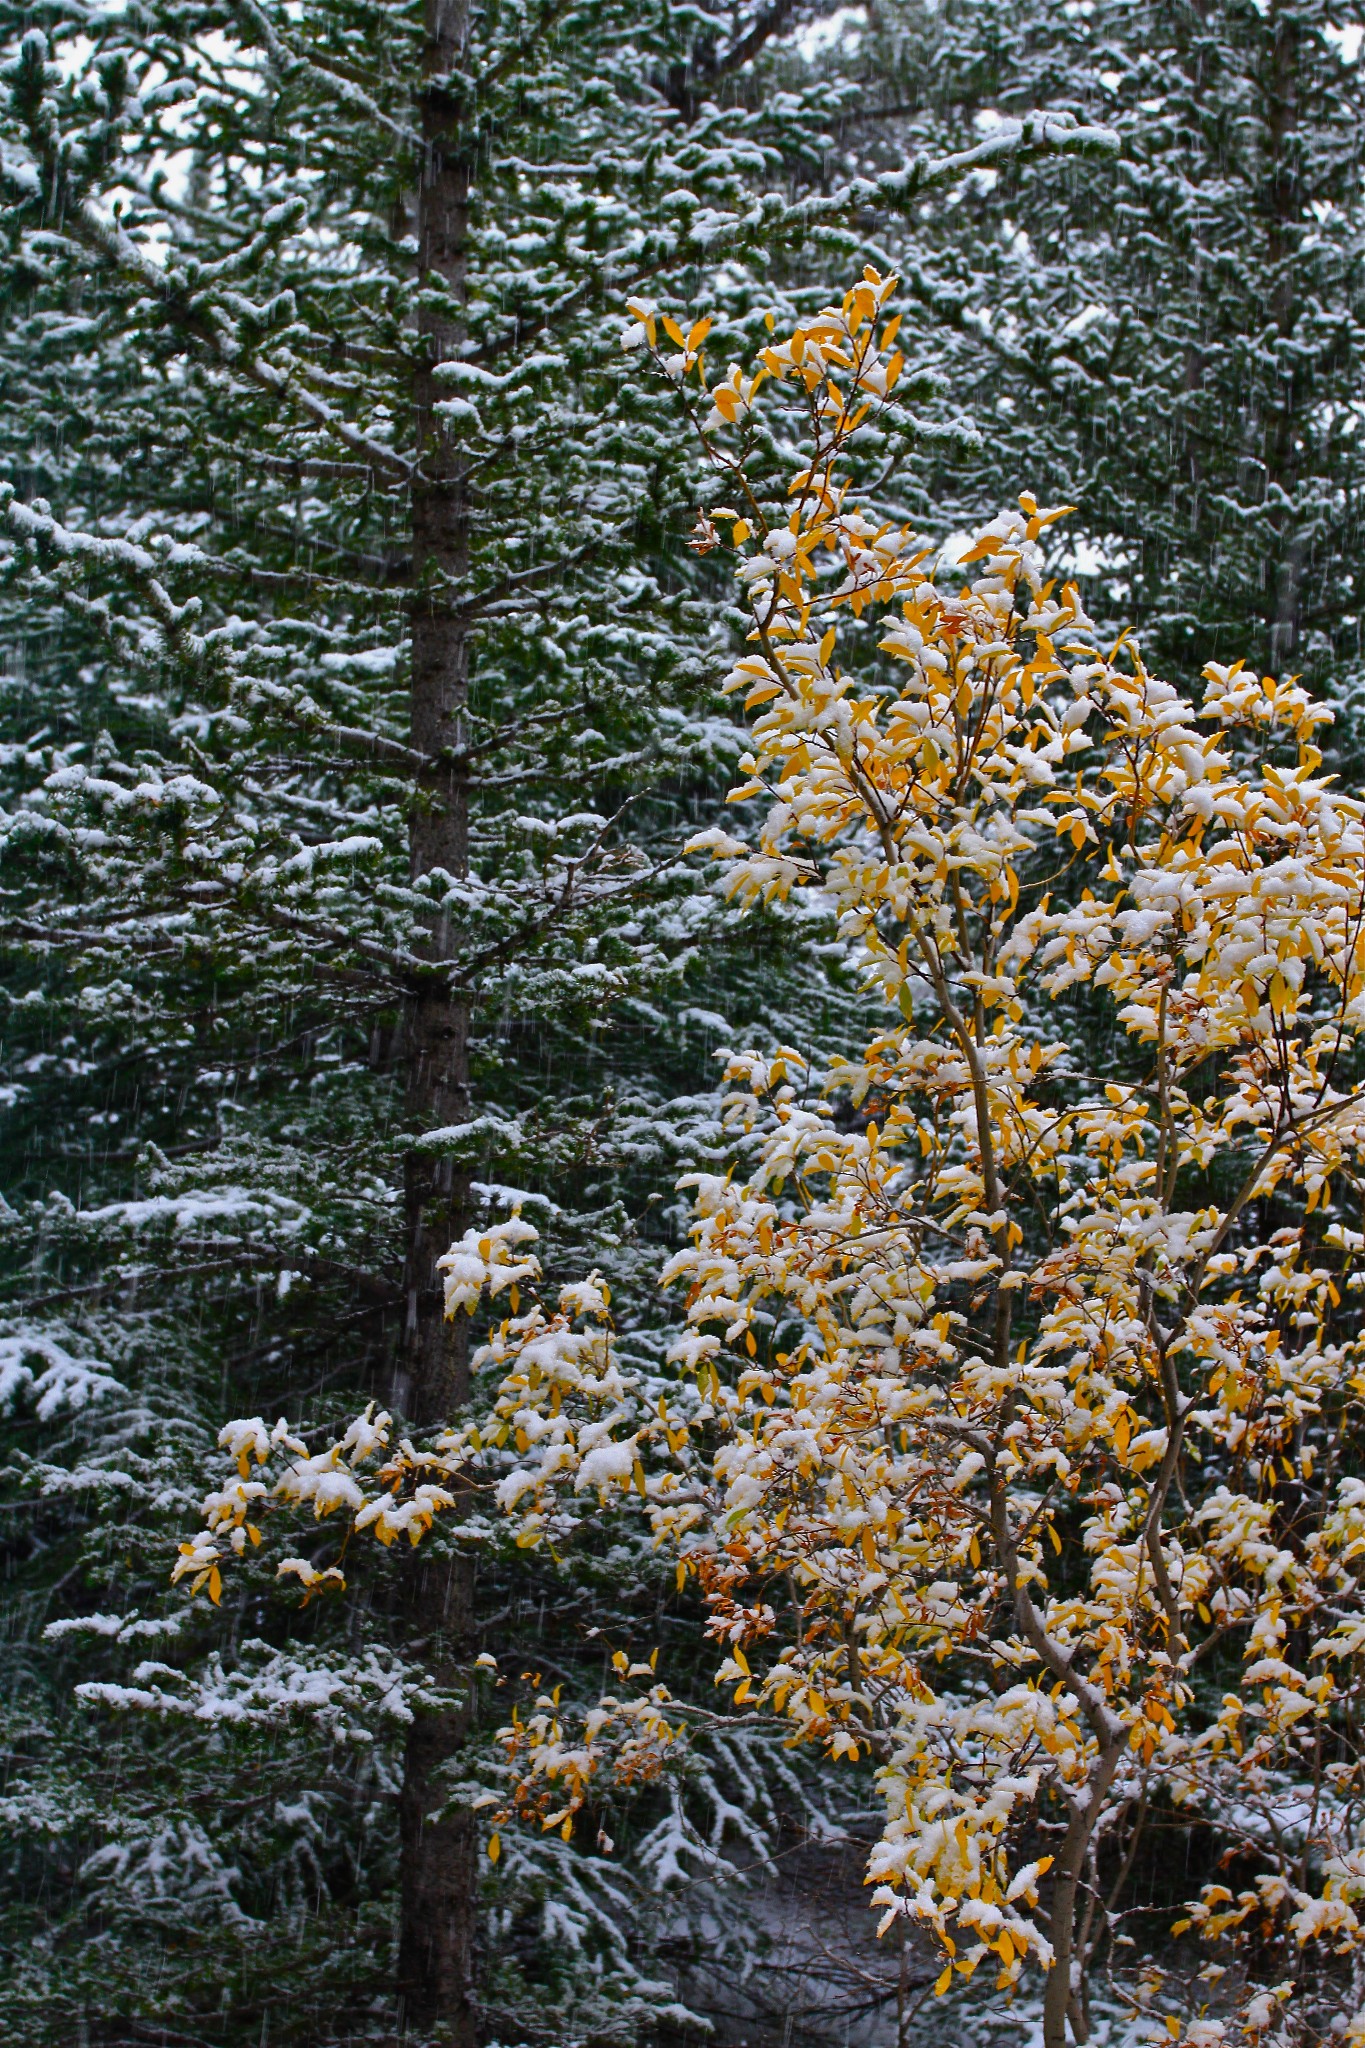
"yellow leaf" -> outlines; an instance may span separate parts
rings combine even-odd
[[[1048,1532],[1056,1554],[1060,1555],[1062,1551],[1062,1543],[1054,1524],[1049,1521]]]
[[[714,405],[727,422],[733,423],[737,416],[738,404],[736,395],[731,388],[721,384],[712,394]]]
[[[981,1562],[981,1553],[977,1535],[973,1532],[969,1545],[969,1557],[973,1566],[979,1566]]]
[[[937,1980],[934,1987],[934,1995],[941,1998],[951,1986],[953,1974],[951,1961],[945,1968]]]
[[[748,1354],[752,1359],[756,1354],[756,1343],[752,1330],[746,1332],[745,1337],[745,1347]]]
[[[499,1859],[501,1851],[500,1836],[495,1833],[490,1838],[487,1851],[490,1862],[496,1863]]]
[[[633,1477],[634,1483],[641,1497],[647,1498],[647,1487],[645,1473],[641,1462],[638,1458],[634,1461],[633,1470]]]
[[[865,1526],[861,1534],[861,1546],[864,1559],[869,1569],[875,1569],[878,1561],[876,1543],[871,1529]]]
[[[1167,2033],[1173,2039],[1178,2039],[1181,2030],[1179,2021],[1174,2016],[1167,2016],[1165,2022]]]
[[[666,335],[680,347],[686,346],[684,334],[677,322],[670,316],[664,315],[663,324]]]
[[[836,627],[830,627],[823,636],[820,643],[818,656],[821,666],[827,666],[836,644],[837,632]]]
[[[1126,1455],[1130,1439],[1129,1411],[1125,1408],[1121,1409],[1114,1427],[1114,1444],[1120,1456]]]
[[[216,1605],[220,1604],[221,1592],[221,1575],[218,1567],[214,1566],[210,1572],[208,1582],[208,1590],[211,1601]]]
[[[689,351],[699,347],[711,330],[713,323],[710,317],[705,317],[693,324],[687,336],[686,346]]]
[[[571,1838],[573,1825],[572,1815],[568,1815],[565,1819],[560,1830],[562,1839],[566,1842]]]
[[[735,544],[739,545],[750,537],[752,529],[747,521],[740,519],[735,522],[732,531],[732,537]]]

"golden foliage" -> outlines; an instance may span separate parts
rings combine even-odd
[[[1061,2048],[1072,1984],[1109,1931],[1096,1860],[1162,1796],[1192,1811],[1260,1869],[1251,1890],[1208,1887],[1184,1920],[1206,1938],[1365,1953],[1359,1693],[1365,1643],[1360,1194],[1365,1145],[1365,809],[1324,774],[1314,735],[1330,715],[1295,684],[1210,664],[1198,704],[1149,673],[1131,639],[1102,645],[1073,585],[1048,577],[1047,533],[1060,514],[1024,494],[953,566],[913,532],[860,510],[849,480],[860,427],[891,409],[902,366],[886,281],[870,271],[843,300],[706,389],[702,323],[666,329],[681,351],[665,359],[734,503],[703,516],[708,537],[726,526],[751,617],[750,645],[725,682],[753,718],[738,800],[764,808],[752,845],[717,829],[695,839],[742,902],[821,891],[879,1013],[862,1056],[815,1074],[796,1049],[731,1056],[726,1114],[742,1169],[689,1176],[696,1218],[663,1277],[686,1301],[671,1381],[648,1387],[616,1357],[607,1294],[595,1277],[498,1325],[484,1354],[502,1373],[494,1414],[388,1463],[404,1505],[344,1501],[345,1447],[294,1462],[285,1493],[419,1536],[451,1476],[491,1485],[524,1544],[556,1535],[576,1498],[635,1505],[706,1596],[734,1704],[781,1718],[792,1739],[877,1763],[886,1819],[868,1869],[885,1925],[905,1915],[934,1931],[948,1984],[988,1961],[1009,1987],[1031,1957],[1047,1969],[1045,2040]],[[551,1701],[508,1734],[525,1803],[565,1826],[605,1758],[652,1770],[676,1736],[656,1685],[570,1742]],[[516,1217],[451,1250],[452,1310],[539,1272]],[[758,404],[795,404],[807,445],[784,512],[765,503],[751,476]],[[1294,2020],[1279,1993],[1250,1993],[1225,2024],[1251,2041]],[[1191,2043],[1225,2036],[1165,2011],[1159,1970],[1133,1999]],[[257,1511],[243,1470],[208,1511],[212,1528]],[[178,1566],[202,1584],[219,1561],[202,1542]],[[640,335],[659,348],[653,308],[635,305]]]

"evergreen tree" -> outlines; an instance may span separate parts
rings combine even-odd
[[[470,1665],[480,1637],[470,1545],[430,1546],[347,1617],[309,1600],[292,1612],[249,1575],[219,1631],[184,1629],[153,1593],[222,1414],[245,1406],[329,1414],[358,1387],[422,1423],[465,1399],[467,1358],[442,1321],[434,1259],[509,1179],[629,1280],[631,1170],[707,1138],[695,1060],[713,1023],[675,1051],[610,1022],[680,1014],[666,991],[725,924],[676,855],[697,792],[724,774],[733,742],[706,695],[718,609],[676,548],[698,486],[671,404],[619,349],[632,292],[683,304],[708,279],[723,339],[752,340],[800,287],[791,252],[878,209],[904,208],[964,165],[921,161],[823,195],[815,189],[840,86],[764,94],[752,69],[789,8],[703,20],[614,0],[490,5],[87,3],[6,9],[4,418],[6,857],[12,1313],[4,1348],[14,1498],[10,1813],[22,1959],[5,1994],[25,2035],[317,2039],[393,2028],[380,1899],[397,1881],[399,2022],[415,2038],[474,2038],[475,1837],[459,1781],[472,1770]],[[88,1700],[161,1707],[165,1737],[128,1725],[92,1774],[66,1701],[82,1673]],[[1040,119],[972,144],[968,162],[1089,146],[1103,137]],[[593,1932],[602,1997],[633,2025],[622,1932],[599,1898]],[[807,1034],[830,1028],[809,1006],[829,977],[797,966]],[[519,1616],[535,1595],[499,1564],[488,1575]]]
[[[975,459],[919,468],[919,517],[970,526],[1023,478],[1051,498],[1076,503],[1085,543],[1076,557],[1095,605],[1114,626],[1132,626],[1160,669],[1190,682],[1209,654],[1304,678],[1352,706],[1361,679],[1360,541],[1365,458],[1359,427],[1362,326],[1365,321],[1365,93],[1359,61],[1361,10],[1298,0],[1122,0],[1023,13],[992,0],[951,0],[947,7],[882,7],[828,63],[862,65],[867,90],[840,132],[853,160],[870,172],[905,149],[1045,103],[1112,126],[1122,138],[1117,172],[1016,166],[966,177],[886,241],[927,316],[926,343],[944,383],[981,433]]]

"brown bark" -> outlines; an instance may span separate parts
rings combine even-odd
[[[1084,1941],[1078,1940],[1083,1872],[1094,1830],[1125,1749],[1118,1741],[1101,1750],[1091,1769],[1084,1805],[1073,1805],[1063,1843],[1053,1871],[1050,1922],[1053,1962],[1045,1983],[1043,2022],[1044,2048],[1067,2048],[1068,2018],[1073,2041],[1082,2045],[1088,2040],[1088,1988],[1085,1974],[1089,1960]]]
[[[400,1810],[401,1848],[401,1905],[399,1983],[402,2039],[413,2047],[470,2048],[477,2038],[474,1973],[477,1884],[477,1842],[472,1812],[465,1806],[451,1805],[450,1772],[458,1763],[466,1732],[462,1711],[417,1713],[406,1743]],[[457,1683],[473,1620],[472,1573],[466,1559],[418,1556],[409,1605],[411,1618],[427,1631],[427,1642],[408,1643],[409,1652],[424,1657],[437,1683]]]
[[[435,365],[456,352],[465,287],[469,205],[469,165],[461,145],[461,106],[449,81],[463,55],[468,23],[468,0],[426,0],[421,110],[423,147],[416,197],[419,271],[450,303],[420,313],[414,404],[419,465],[412,495],[414,598],[411,628],[411,745],[436,765],[421,774],[410,826],[410,864],[414,880],[435,871],[462,878],[468,862],[468,788],[459,760],[469,675],[468,629],[457,608],[469,565],[468,496],[462,452],[437,419]],[[452,1802],[451,1784],[467,1734],[465,1711],[459,1707],[417,1714],[407,1742],[401,1803],[401,1914],[399,1968],[402,2034],[407,2042],[471,2048],[477,2038],[474,1975],[477,1845],[471,1812]],[[445,1322],[435,1262],[461,1229],[467,1189],[449,1157],[413,1150],[405,1166],[407,1245],[404,1333],[397,1394],[411,1421],[431,1425],[468,1395],[467,1345],[463,1329]],[[437,981],[410,999],[404,1020],[407,1113],[414,1130],[432,1130],[469,1116],[469,1012],[466,1000]],[[473,1566],[463,1557],[442,1557],[424,1547],[414,1555],[408,1597],[409,1651],[423,1660],[437,1684],[458,1692],[473,1648]],[[434,963],[455,963],[458,940],[445,916],[433,915],[426,951]]]
[[[1293,335],[1298,313],[1295,270],[1301,198],[1297,149],[1300,24],[1292,12],[1276,7],[1269,20],[1270,52],[1262,73],[1266,107],[1266,159],[1263,174],[1267,227],[1268,269],[1272,283],[1272,308],[1277,330],[1286,342]],[[1267,620],[1270,669],[1279,675],[1289,671],[1298,643],[1305,546],[1288,510],[1280,509],[1271,516],[1279,553],[1267,589]],[[1268,398],[1265,446],[1266,489],[1293,499],[1299,480],[1298,444],[1302,401],[1295,378],[1279,384]]]

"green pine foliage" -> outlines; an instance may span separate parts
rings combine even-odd
[[[985,0],[953,0],[942,8],[879,9],[837,61],[864,65],[867,99],[844,139],[870,167],[917,139],[990,124],[1040,102],[1113,127],[1123,140],[1117,172],[1072,160],[1061,174],[1025,164],[969,175],[886,246],[924,310],[940,375],[981,433],[974,460],[921,472],[926,506],[963,523],[1026,483],[1054,502],[1074,502],[1084,543],[1073,557],[1092,601],[1117,627],[1135,628],[1157,672],[1188,680],[1209,657],[1302,675],[1353,713],[1362,674],[1360,546],[1365,460],[1358,409],[1365,269],[1360,193],[1365,144],[1359,10],[1290,0],[1221,0],[1207,7],[1176,0],[1102,0],[1026,13]],[[1350,716],[1336,737],[1351,762],[1358,751]]]
[[[741,922],[679,852],[727,784],[739,740],[713,690],[731,634],[724,574],[683,548],[702,483],[673,393],[620,347],[631,295],[713,310],[720,355],[825,296],[824,266],[853,255],[865,207],[903,208],[952,169],[900,161],[875,188],[828,176],[850,85],[764,54],[797,20],[787,6],[708,17],[620,0],[491,5],[462,19],[459,65],[432,70],[439,7],[339,0],[47,0],[2,8],[0,424],[6,1248],[4,1325],[6,1970],[0,2023],[24,2041],[309,2042],[393,2037],[403,1745],[414,1716],[466,1716],[464,1746],[442,1784],[458,1801],[497,1773],[502,1700],[447,1683],[413,1628],[400,1559],[386,1560],[345,1604],[285,1596],[261,1568],[217,1610],[190,1610],[165,1584],[228,1414],[285,1410],[320,1425],[368,1397],[400,1407],[412,1161],[447,1159],[471,1213],[518,1196],[545,1221],[549,1262],[607,1270],[645,1350],[657,1348],[656,1251],[679,1221],[660,1189],[719,1144],[711,1053],[731,1038],[851,1041],[858,1002],[828,931],[786,914]],[[825,1793],[745,1751],[617,1821],[614,1862],[553,1841],[524,1845],[485,1884],[480,2030],[510,2038],[635,2037],[677,2005],[654,1950],[668,1932],[650,1898],[669,1873],[724,1878],[736,1839],[751,1859],[778,1810],[821,1812]],[[586,1696],[599,1681],[597,1630],[656,1643],[687,1634],[652,1563],[585,1527],[578,1553],[554,1568],[488,1541],[476,1596],[479,1642],[559,1665]],[[432,989],[469,1019],[468,1116],[434,1130],[413,1122],[410,1017]],[[427,606],[456,621],[470,660],[456,743],[434,752],[416,726],[411,623]],[[415,194],[430,184],[432,123],[462,191],[458,275],[421,271]],[[413,556],[431,432],[458,480],[457,582]],[[412,848],[459,783],[463,838],[452,861],[416,860]],[[1057,123],[1000,133],[987,153],[1069,150],[1095,140]],[[897,457],[934,437],[907,411]]]
[[[394,0],[48,0],[2,7],[0,938],[5,955],[3,1410],[7,1972],[0,2021],[24,2041],[308,2042],[393,2038],[403,1743],[411,1716],[451,1705],[405,1603],[403,1558],[367,1560],[345,1602],[283,1594],[262,1564],[210,1611],[165,1588],[229,1414],[287,1412],[321,1428],[369,1398],[401,1409],[410,1160],[449,1161],[476,1215],[523,1200],[552,1276],[602,1269],[636,1363],[663,1355],[660,1252],[684,1226],[676,1173],[722,1154],[712,1056],[720,1044],[792,1042],[819,1058],[860,1041],[859,995],[829,930],[789,909],[741,919],[679,848],[716,815],[741,742],[715,689],[736,632],[724,555],[688,553],[692,521],[716,501],[671,389],[621,346],[633,299],[714,323],[704,347],[716,371],[827,299],[867,259],[901,274],[908,366],[899,408],[860,456],[871,495],[939,540],[1028,487],[1079,510],[1061,531],[1091,607],[1182,684],[1210,656],[1296,672],[1338,704],[1337,763],[1359,763],[1362,245],[1360,11],[1313,0],[1094,0],[1026,11],[983,0],[833,10],[656,8],[631,0],[485,6],[440,92],[468,176],[467,258],[453,284],[418,272],[425,17]],[[569,1842],[512,1831],[482,1880],[479,2028],[507,2042],[686,2034],[677,1959],[741,1939],[730,1890],[792,1825],[836,1829],[863,1792],[719,1729],[677,1783],[650,1785]],[[500,1785],[496,1727],[542,1683],[594,1698],[612,1649],[659,1654],[686,1695],[697,1621],[649,1553],[588,1513],[563,1559],[517,1552],[489,1520],[477,1581],[477,1633],[506,1682],[477,1681],[454,1788],[462,1800]],[[412,612],[450,594],[412,559],[424,337],[444,322],[460,339],[430,377],[466,504],[458,601],[470,659],[458,765],[469,824],[462,862],[414,864],[413,823],[441,808],[445,775],[413,733]],[[454,960],[470,1017],[469,1114],[434,1131],[413,1120],[405,1017]],[[1118,131],[1120,160],[1077,146],[1096,126]],[[1064,125],[1017,131],[1037,107]]]

